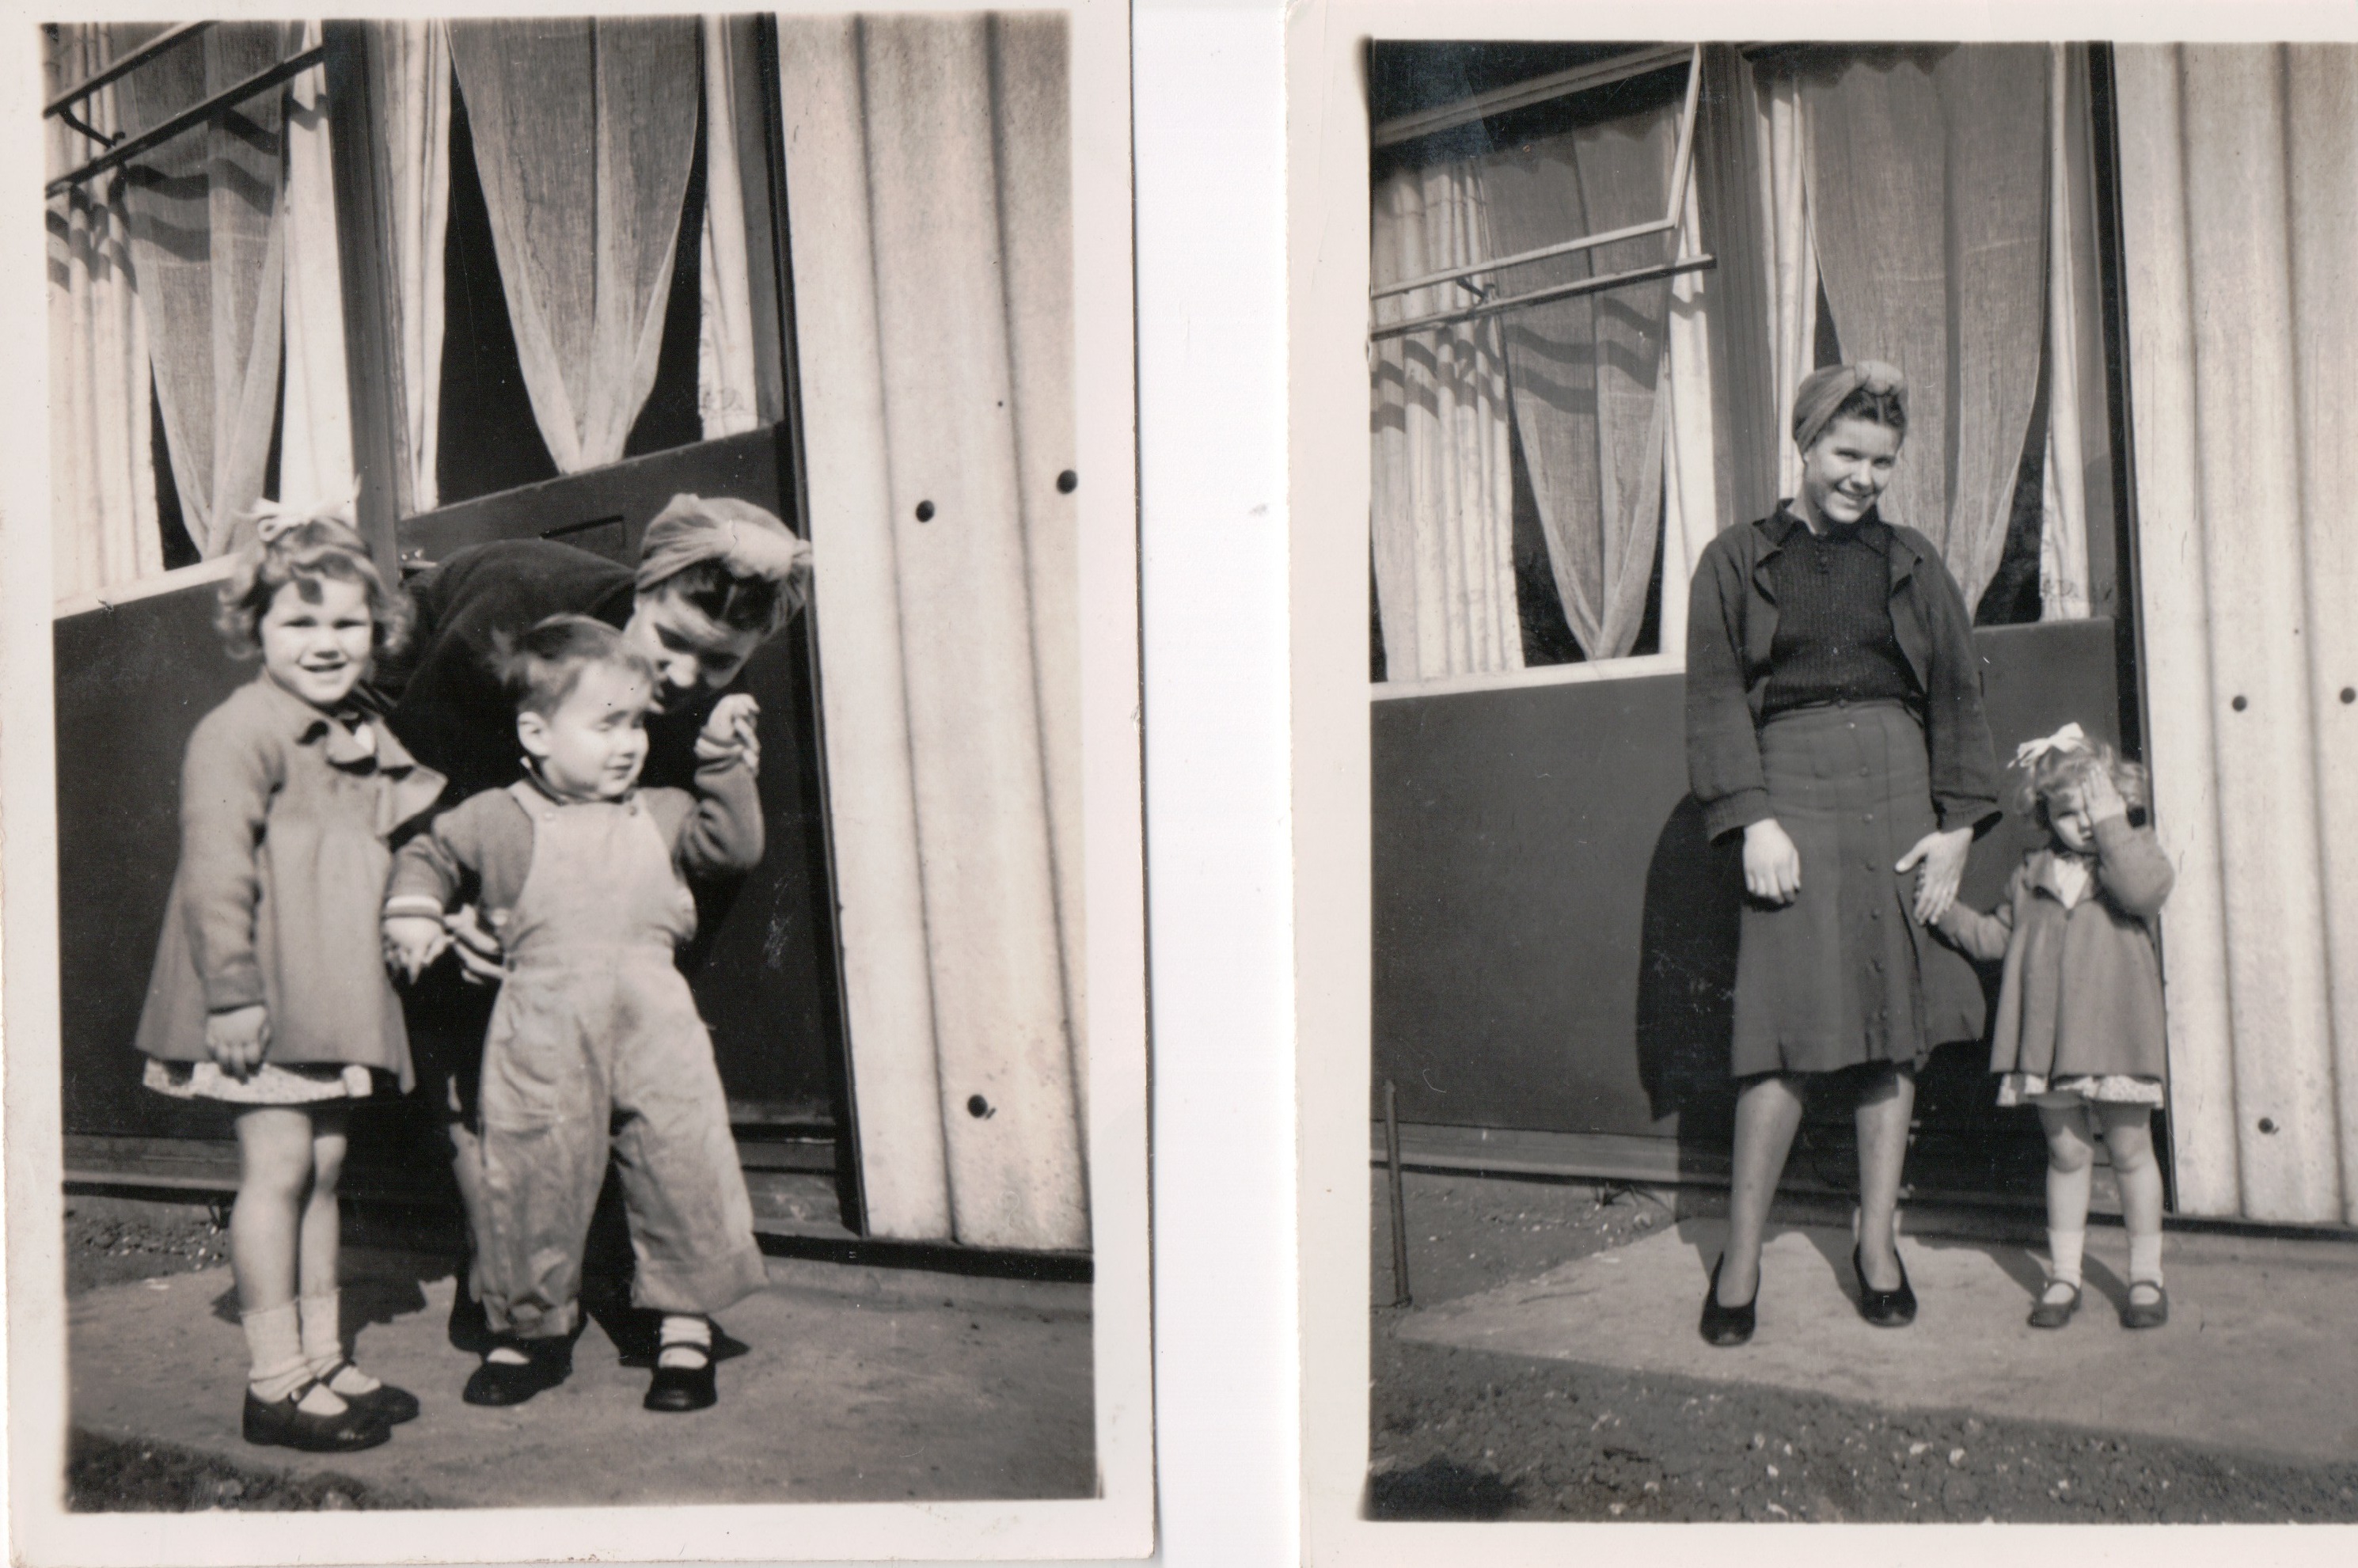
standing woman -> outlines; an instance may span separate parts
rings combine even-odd
[[[1730,1070],[1737,1082],[1729,1235],[1702,1314],[1701,1332],[1713,1345],[1740,1345],[1753,1334],[1765,1225],[1812,1076],[1840,1074],[1855,1084],[1861,1215],[1854,1256],[1862,1316],[1880,1327],[1911,1323],[1917,1305],[1895,1246],[1895,1214],[1914,1098],[1914,1074],[1933,1045],[1920,969],[1930,925],[1952,903],[1974,832],[1996,818],[1996,770],[1963,596],[1926,537],[1879,518],[1876,504],[1898,458],[1907,426],[1905,380],[1893,366],[1869,361],[1817,370],[1798,389],[1791,432],[1803,459],[1800,494],[1767,519],[1721,533],[1704,551],[1693,581],[1687,661],[1687,731],[1691,786],[1714,839],[1741,830],[1745,884]]]

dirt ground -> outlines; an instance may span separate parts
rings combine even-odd
[[[1387,1198],[1378,1172],[1373,1269],[1370,1515],[1393,1519],[2097,1522],[2358,1522],[2358,1465],[2308,1466],[2196,1445],[1946,1411],[1896,1413],[1851,1400],[1401,1342],[1394,1331],[1415,1307],[1395,1308]],[[1650,1235],[1674,1217],[1665,1195],[1629,1188],[1411,1173],[1406,1179],[1411,1282],[1416,1303],[1426,1306],[1539,1275],[1560,1263]]]

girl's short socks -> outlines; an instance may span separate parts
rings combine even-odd
[[[2148,1236],[2131,1235],[2129,1241],[2129,1279],[2132,1283],[2148,1283],[2158,1285],[2163,1282],[2162,1265],[2162,1238],[2158,1233]]]
[[[2085,1228],[2068,1230],[2050,1228],[2049,1233],[2051,1264],[2050,1281],[2079,1286],[2082,1282]]]
[[[370,1393],[380,1386],[379,1381],[345,1361],[341,1333],[341,1292],[331,1291],[322,1294],[304,1296],[298,1302],[302,1354],[310,1376],[323,1380],[335,1393],[349,1397]]]
[[[297,1324],[297,1303],[290,1302],[279,1306],[240,1314],[250,1357],[249,1387],[256,1398],[267,1403],[279,1401],[315,1376],[304,1357]]]

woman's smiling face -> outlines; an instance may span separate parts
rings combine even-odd
[[[1804,516],[1844,526],[1855,523],[1873,507],[1888,481],[1903,439],[1902,433],[1872,419],[1846,416],[1834,419],[1802,454],[1801,503]]]

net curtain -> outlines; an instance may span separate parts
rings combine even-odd
[[[1520,669],[1522,652],[1513,561],[1513,500],[1505,328],[1495,316],[1406,334],[1373,343],[1371,544],[1388,679],[1397,682]],[[1401,170],[1378,185],[1372,204],[1372,280],[1378,287],[1498,255],[1481,167],[1462,157]],[[1478,275],[1466,281],[1422,287],[1375,301],[1375,319],[1380,325],[1470,305],[1488,280]]]
[[[1083,1248],[1088,1241],[1078,812],[1076,499],[1059,479],[1075,465],[1065,24],[1055,16],[779,18],[798,352],[806,381],[827,391],[804,406],[811,533],[827,599],[817,627],[858,1134],[869,1225],[877,1235],[1032,1249]]]
[[[1669,350],[1671,281],[1662,278],[1509,312],[1504,327],[1514,415],[1565,619],[1591,660],[1628,654],[1645,618],[1661,516],[1669,399],[1662,397]],[[1599,123],[1484,161],[1492,239],[1501,255],[1516,254],[1584,233],[1603,232],[1660,218],[1667,208],[1678,127],[1674,107]],[[1664,237],[1656,235],[1516,268],[1510,288],[1518,293],[1658,264],[1666,257]]]
[[[475,138],[478,166],[525,386],[539,429],[560,472],[572,473],[617,461],[654,381],[683,203],[697,144],[700,71],[697,20],[691,16],[610,20],[557,18],[447,24],[449,49]]]
[[[52,513],[58,527],[53,556],[53,590],[60,600],[161,570],[162,556],[152,469],[149,351],[146,319],[134,284],[127,211],[115,182],[93,182],[49,199],[46,214],[49,319]],[[47,87],[53,95],[88,79],[109,59],[108,41],[94,25],[66,25],[50,57]],[[45,122],[46,157],[52,172],[69,168],[89,157],[93,145],[57,118]],[[103,129],[119,124],[114,89],[107,87],[80,107],[84,117]]]

